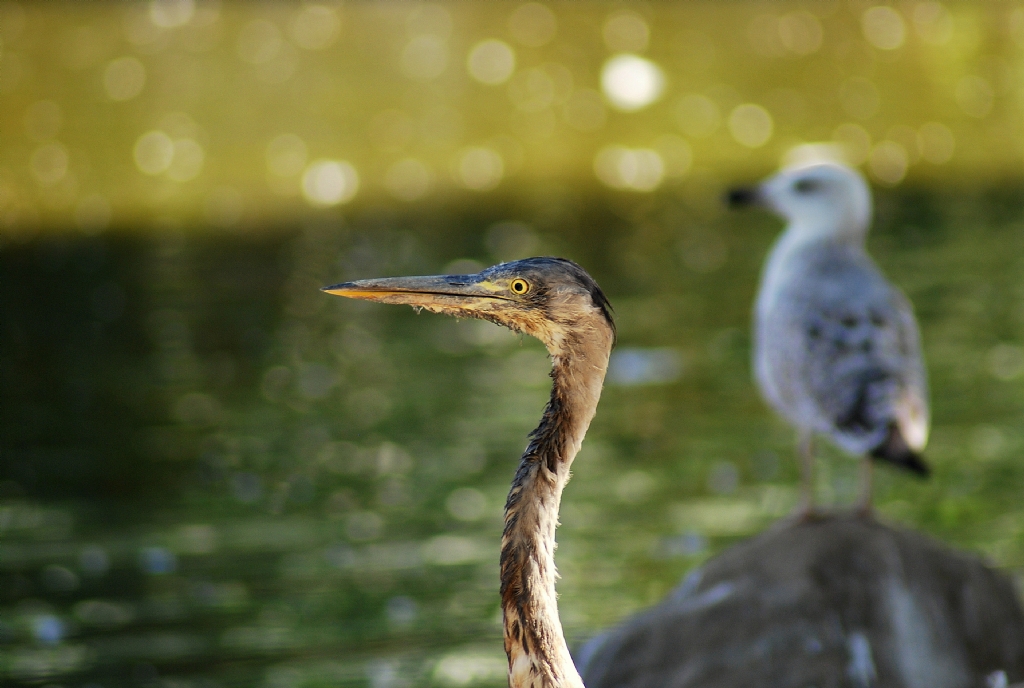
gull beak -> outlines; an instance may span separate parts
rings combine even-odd
[[[405,277],[371,279],[348,282],[322,288],[325,293],[351,298],[393,304],[402,304],[435,312],[440,312],[467,317],[480,317],[486,313],[500,310],[511,300],[500,294],[505,290],[476,275],[443,275],[439,276]]]
[[[733,209],[746,207],[763,205],[764,201],[759,187],[737,187],[728,191],[725,199],[728,206]]]

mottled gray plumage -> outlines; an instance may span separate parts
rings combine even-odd
[[[761,391],[770,404],[799,430],[808,454],[811,434],[824,433],[845,451],[889,461],[923,475],[929,471],[917,453],[926,445],[929,421],[926,378],[921,355],[918,330],[909,300],[887,281],[864,248],[871,215],[871,193],[860,174],[833,162],[786,169],[752,190],[734,195],[734,199],[762,204],[788,220],[787,227],[770,252],[764,268],[755,309],[754,369]]]

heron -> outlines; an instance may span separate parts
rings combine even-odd
[[[330,294],[378,302],[407,305],[432,312],[487,320],[541,340],[552,359],[552,391],[538,426],[532,432],[513,479],[505,506],[500,561],[500,592],[510,688],[584,688],[570,655],[558,614],[555,586],[555,534],[561,495],[570,474],[570,468],[596,411],[616,333],[609,302],[595,280],[578,264],[562,258],[537,257],[496,265],[477,274],[370,279],[344,283],[322,289]]]
[[[866,251],[865,243],[872,215],[872,197],[867,183],[857,171],[836,162],[817,162],[787,168],[756,186],[731,191],[728,199],[733,206],[757,205],[769,209],[787,221],[787,226],[772,248],[763,267],[755,306],[753,362],[757,384],[768,403],[797,429],[802,489],[798,512],[806,516],[813,513],[814,435],[826,435],[845,452],[862,458],[857,509],[868,515],[871,509],[872,459],[888,462],[924,477],[930,473],[919,452],[925,448],[930,427],[926,375],[921,352],[920,335],[910,302],[898,288],[890,284]]]

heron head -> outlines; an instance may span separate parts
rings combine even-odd
[[[614,326],[609,303],[597,283],[576,263],[562,258],[540,257],[499,264],[475,274],[385,278],[354,281],[323,288],[326,293],[352,298],[405,305],[454,316],[484,319],[540,339],[551,350],[557,350],[566,337],[591,328],[601,328],[614,337]]]
[[[819,162],[812,164],[787,168],[754,187],[734,190],[729,193],[729,201],[732,206],[757,205],[766,207],[789,221],[790,225],[803,231],[826,234],[851,234],[861,236],[867,231],[872,211],[872,201],[869,188],[863,177],[855,170],[835,162]]]

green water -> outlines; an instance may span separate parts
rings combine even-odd
[[[386,205],[239,234],[191,228],[136,234],[128,227],[91,238],[56,233],[1,248],[0,670],[5,684],[77,686],[322,686],[505,685],[496,585],[502,501],[519,454],[547,398],[547,364],[542,346],[491,325],[328,297],[317,288],[349,278],[464,270],[530,254],[560,254],[582,263],[602,284],[616,308],[620,355],[564,497],[558,554],[561,619],[573,644],[660,599],[688,570],[735,540],[757,532],[794,506],[796,478],[791,431],[765,408],[749,379],[749,316],[759,265],[780,224],[763,214],[728,215],[708,196],[699,203],[673,189],[642,197],[548,186],[486,200],[455,197],[406,215]],[[1024,204],[1019,186],[978,190],[909,187],[882,194],[870,247],[888,274],[910,295],[921,322],[932,389],[934,426],[927,456],[936,473],[928,483],[887,469],[877,471],[877,503],[883,516],[984,556],[1014,575],[1024,572],[1024,431]],[[849,504],[855,491],[855,464],[825,446],[817,488],[822,502]]]

